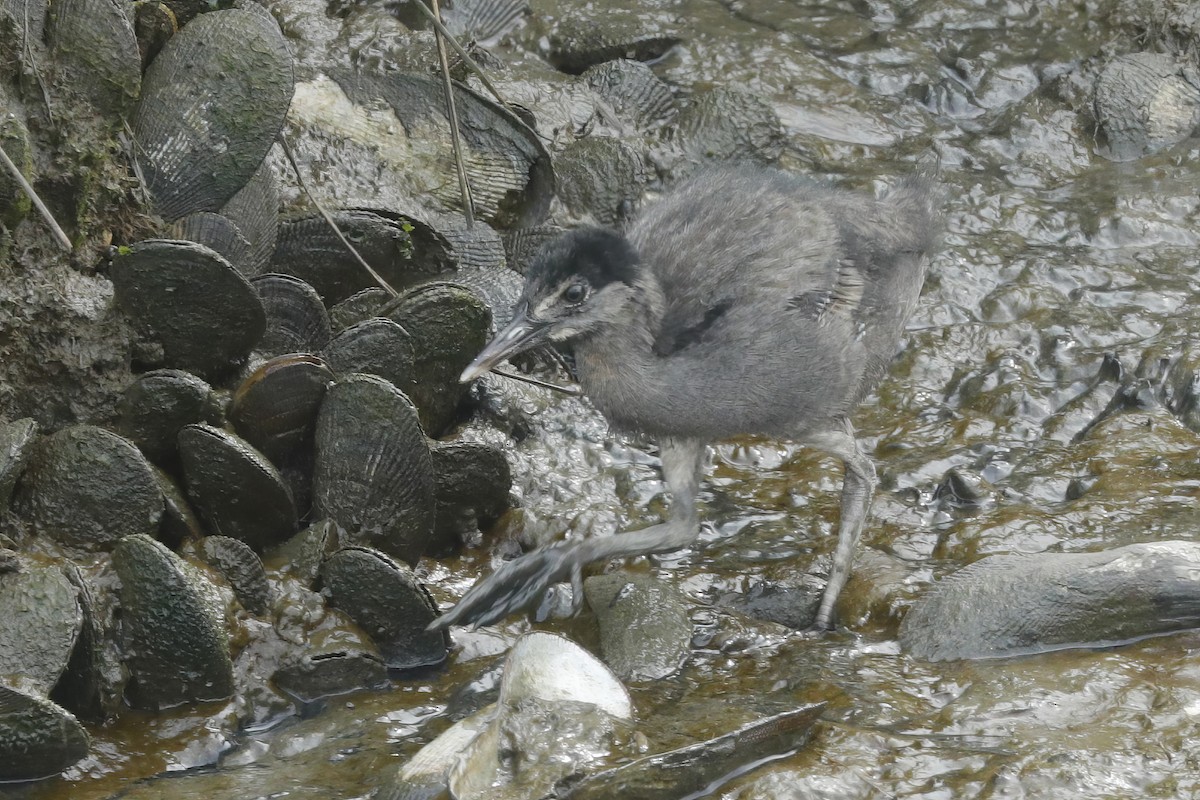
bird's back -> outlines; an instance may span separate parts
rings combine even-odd
[[[652,432],[715,438],[753,432],[796,437],[834,417],[849,413],[882,375],[920,292],[925,260],[939,233],[930,184],[912,178],[882,200],[830,188],[771,169],[741,166],[706,169],[675,187],[633,222],[627,236],[658,280],[666,303],[654,331],[653,379],[688,399],[688,409],[675,409],[658,420],[654,408],[629,409],[631,425]]]

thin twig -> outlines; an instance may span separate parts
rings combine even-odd
[[[414,4],[429,20],[433,25],[437,34],[450,44],[467,65],[480,79],[483,84],[496,100],[510,112],[515,114],[514,110],[503,98],[482,69],[469,55],[465,49],[446,28],[440,18],[440,12],[436,13],[424,4],[423,0],[415,0]]]
[[[71,252],[73,248],[70,240],[54,218],[49,210],[37,194],[34,189],[1,146],[0,148],[0,159],[13,177],[29,197],[40,214],[52,231],[56,238],[66,251]]]
[[[381,287],[393,298],[400,295],[361,255],[342,232],[332,217],[308,189],[295,158],[292,150],[282,132],[278,138],[285,155],[295,174],[300,187],[344,246]]]
[[[580,389],[573,387],[567,387],[533,378],[497,368],[493,368],[489,371],[503,377],[559,392],[571,396],[578,396],[582,394]]]
[[[443,36],[440,27],[435,34],[438,53],[444,84],[452,145],[462,200],[463,208],[468,228],[472,227],[474,222],[474,210],[470,187],[468,182],[459,133],[458,121],[453,91],[453,86],[445,44],[447,37]],[[441,21],[438,0],[431,0],[433,5],[432,14]],[[422,0],[417,0],[417,5],[424,7]]]

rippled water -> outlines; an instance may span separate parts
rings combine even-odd
[[[1200,329],[1196,141],[1130,163],[1111,163],[1095,153],[1087,110],[1093,77],[1108,55],[1138,48],[1132,31],[1115,23],[1116,3],[1038,2],[787,2],[783,0],[653,0],[636,5],[686,37],[655,69],[671,83],[740,84],[770,98],[789,133],[784,165],[866,187],[937,158],[948,190],[949,231],[894,369],[854,419],[874,451],[882,478],[841,619],[850,632],[812,641],[767,625],[739,628],[721,615],[679,678],[633,689],[642,726],[654,740],[670,744],[691,707],[709,714],[714,736],[725,722],[714,708],[777,709],[832,698],[828,723],[805,751],[739,779],[719,793],[726,798],[1200,797],[1200,637],[1184,633],[1109,650],[1064,652],[1007,660],[930,666],[901,655],[894,636],[901,611],[933,579],[991,553],[1095,550],[1140,541],[1195,537],[1200,517],[1200,439],[1152,400],[1102,413],[1116,393],[1115,365],[1130,375],[1145,356],[1175,353]],[[247,739],[215,773],[151,783],[120,797],[357,797],[449,723],[444,711],[469,706],[462,687],[478,677],[528,623],[513,620],[493,632],[463,635],[450,667],[397,681],[394,690],[332,700],[311,718]],[[651,566],[701,605],[756,581],[804,571],[830,553],[836,530],[840,466],[784,444],[753,440],[714,447],[702,507],[709,521],[704,550]],[[514,465],[524,507],[507,525],[531,538],[609,532],[655,519],[663,504],[652,446],[613,438],[584,404],[521,391],[509,399],[533,413],[534,433],[517,446]],[[122,719],[118,729],[96,731],[93,758],[32,797],[108,797],[132,779],[207,761],[226,743],[197,731],[205,713],[190,716]],[[425,564],[440,601],[453,602],[488,560],[477,551],[453,562]],[[952,467],[982,487],[982,503],[963,509],[936,491]],[[521,59],[519,30],[494,48],[501,58]],[[568,12],[545,0],[534,8],[550,16]],[[697,624],[712,625],[713,613],[697,605]]]

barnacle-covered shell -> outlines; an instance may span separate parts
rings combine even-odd
[[[58,774],[86,756],[90,745],[88,734],[71,714],[50,700],[0,684],[0,782],[37,780]]]
[[[179,430],[186,425],[201,422],[217,423],[220,413],[209,384],[197,376],[182,370],[165,369],[152,371],[139,376],[126,390],[119,405],[120,416],[118,430],[140,448],[149,459],[160,465],[174,463],[177,450],[176,440]]]
[[[310,439],[316,421],[317,413],[329,384],[334,380],[334,374],[322,359],[305,353],[277,357],[266,362],[245,379],[234,394],[229,416],[239,435],[278,465]]]
[[[7,508],[14,488],[18,479],[24,470],[33,452],[38,430],[38,424],[30,417],[9,423],[0,425],[0,510]]]
[[[54,0],[47,33],[53,48],[56,62],[66,67],[71,79],[63,83],[72,87],[115,119],[125,115],[138,96],[141,83],[141,57],[126,3],[115,0]]]
[[[262,454],[239,437],[208,425],[189,425],[179,432],[179,445],[187,492],[200,515],[215,532],[243,541],[257,551],[286,539],[296,531],[297,515],[290,491],[277,470]]]
[[[262,560],[245,543],[230,537],[215,535],[206,537],[200,541],[199,552],[204,561],[221,573],[229,583],[242,606],[252,613],[260,615],[266,614],[271,604],[272,594]]]
[[[197,211],[216,211],[240,190],[257,170],[280,130],[294,90],[292,58],[276,22],[265,9],[248,6],[203,14],[191,21],[165,45],[146,73],[141,100],[130,123],[143,157],[141,167],[159,214],[170,221]]]
[[[198,572],[157,541],[141,534],[123,538],[113,550],[113,564],[120,579],[121,626],[127,663],[132,677],[126,688],[127,699],[137,707],[155,711],[188,702],[223,699],[233,693],[233,677],[227,638],[215,590]]]
[[[221,214],[234,222],[251,247],[245,264],[235,264],[248,278],[261,273],[265,268],[275,250],[279,228],[279,191],[270,159],[265,159],[249,180],[221,209]]]
[[[437,615],[437,609],[431,597],[409,568],[370,548],[350,547],[337,551],[325,562],[322,572],[323,591],[331,604],[345,612],[373,639],[389,669],[403,669],[440,663],[446,656],[450,638],[445,631],[429,632],[424,629]]]
[[[156,531],[163,512],[163,497],[150,465],[138,449],[125,438],[96,426],[78,425],[62,429],[40,441],[14,496],[14,509],[29,525],[33,532],[67,544],[89,548],[104,548],[131,532],[152,534]]]
[[[121,250],[113,259],[111,275],[117,300],[128,314],[139,324],[150,330],[162,344],[168,366],[186,369],[207,377],[221,372],[248,355],[265,330],[266,320],[262,303],[248,281],[222,257],[208,247],[190,242],[167,240],[147,240]]]
[[[40,691],[48,693],[65,669],[82,626],[82,615],[77,590],[58,566],[24,560],[19,570],[0,573],[0,657],[0,675],[21,675]]]
[[[253,277],[250,282],[262,301],[267,317],[267,327],[255,350],[267,358],[293,353],[314,353],[326,345],[331,335],[331,324],[325,306],[316,290],[302,279],[287,274],[270,273]]]
[[[356,373],[374,374],[386,380],[410,396],[416,388],[415,347],[412,338],[402,326],[390,319],[375,316],[349,327],[333,338],[321,354],[331,369],[340,376]]]
[[[376,376],[356,374],[341,379],[328,391],[317,421],[314,490],[316,511],[334,520],[347,535],[344,544],[367,544],[414,566],[424,551],[433,530],[435,485],[429,449],[413,404],[395,386]]]
[[[224,215],[209,211],[191,213],[177,221],[170,227],[169,238],[190,241],[205,245],[222,256],[243,275],[249,275],[250,243],[242,234],[237,225]]]
[[[473,292],[461,286],[439,282],[420,286],[404,294],[382,312],[405,328],[414,337],[416,381],[411,398],[421,412],[421,423],[431,435],[437,436],[453,421],[459,401],[468,388],[457,380],[464,369],[487,342],[491,324],[491,316],[487,307]]]

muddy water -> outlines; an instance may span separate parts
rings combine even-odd
[[[854,420],[879,465],[881,480],[854,577],[841,608],[845,632],[814,641],[767,625],[740,622],[709,606],[722,595],[826,564],[837,527],[838,464],[788,445],[751,439],[713,447],[702,509],[708,520],[702,551],[630,568],[655,571],[695,601],[695,654],[680,677],[633,689],[641,725],[651,740],[671,744],[690,708],[703,708],[714,735],[739,723],[746,708],[777,709],[830,698],[829,722],[805,751],[740,778],[717,793],[726,798],[1200,797],[1200,635],[1178,634],[1109,650],[1064,652],[1000,661],[929,666],[900,654],[895,629],[908,603],[934,579],[990,553],[1094,550],[1142,541],[1195,538],[1200,519],[1200,438],[1150,399],[1109,410],[1119,364],[1127,379],[1147,353],[1170,355],[1200,331],[1196,142],[1133,162],[1113,163],[1096,154],[1087,110],[1093,78],[1106,55],[1137,49],[1131,31],[1114,22],[1114,4],[1059,2],[829,2],[654,0],[638,7],[683,33],[685,40],[655,67],[669,82],[743,85],[771,99],[789,136],[783,164],[865,188],[936,159],[948,189],[949,230],[894,368]],[[39,798],[167,797],[360,797],[495,683],[491,667],[528,622],[516,619],[488,632],[464,634],[448,668],[396,679],[393,689],[331,700],[304,718],[230,742],[205,734],[204,720],[217,709],[144,720],[126,713],[118,728],[95,730],[93,755],[65,777],[21,795]],[[506,400],[531,415],[532,434],[515,447],[514,466],[523,505],[497,535],[607,534],[656,519],[663,502],[652,444],[613,437],[584,403],[507,388]],[[488,564],[485,551],[424,566],[440,602],[453,602]],[[938,490],[951,469],[978,488],[977,502],[963,505]],[[501,58],[527,59],[520,29],[496,44]],[[219,767],[136,785],[157,772],[211,763],[225,749]],[[588,640],[589,619],[551,625]],[[545,0],[534,9],[551,17],[562,8]]]

